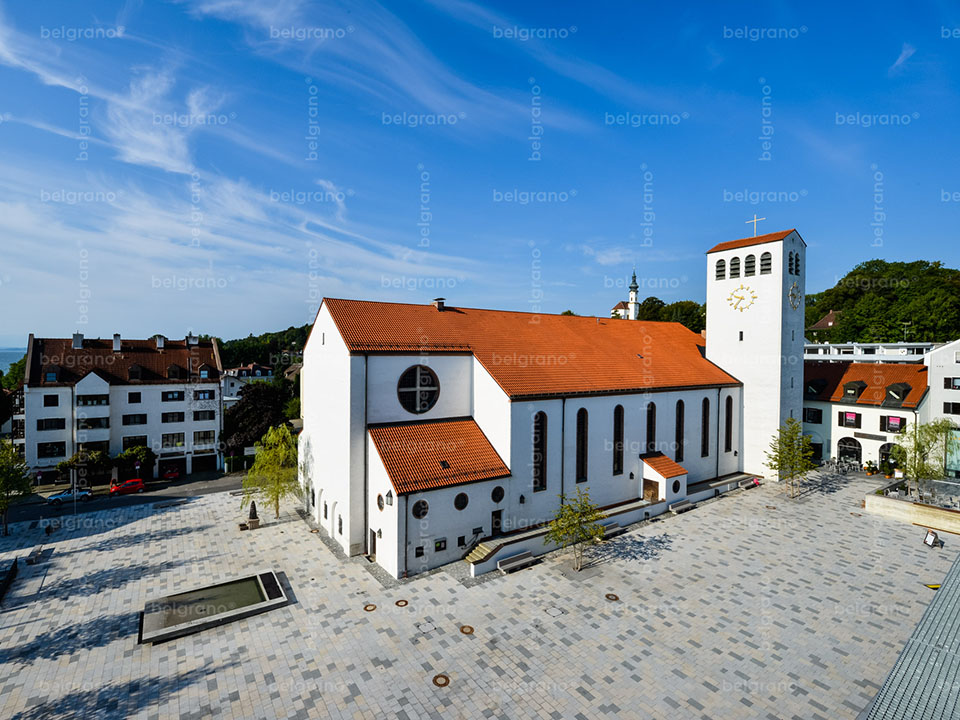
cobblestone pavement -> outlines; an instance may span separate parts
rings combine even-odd
[[[0,539],[2,566],[42,542],[47,550],[41,565],[24,566],[0,609],[0,718],[112,717],[375,718],[853,718],[871,701],[933,594],[922,583],[941,581],[960,547],[949,539],[941,551],[922,546],[922,529],[861,513],[860,500],[876,482],[856,478],[827,484],[792,502],[772,486],[730,495],[679,516],[646,524],[592,551],[593,564],[579,574],[569,571],[569,556],[552,555],[533,567],[469,587],[445,571],[389,588],[382,585],[358,558],[341,560],[292,511],[254,532],[238,532],[239,498],[222,492],[164,508],[139,506],[85,514],[48,536],[25,523],[12,526],[12,536]],[[155,646],[137,644],[138,614],[147,599],[265,568],[284,573],[295,600],[285,608]],[[450,679],[444,688],[433,683],[441,673]]]

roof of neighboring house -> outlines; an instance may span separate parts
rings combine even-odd
[[[687,470],[673,460],[661,453],[655,453],[641,456],[644,462],[660,475],[667,479],[678,476],[688,474]]]
[[[369,433],[396,492],[403,494],[452,486],[470,482],[509,476],[510,471],[472,417],[447,420],[370,426]]]
[[[27,356],[24,384],[30,387],[53,387],[74,385],[92,371],[111,385],[128,385],[197,382],[217,382],[222,371],[216,340],[200,341],[195,345],[188,346],[186,340],[165,340],[163,348],[158,351],[155,340],[121,339],[121,352],[113,353],[113,339],[82,339],[82,348],[74,349],[72,338],[34,338],[31,334]],[[180,369],[182,376],[174,379],[167,379],[169,366],[175,366]],[[55,368],[58,373],[57,381],[46,381],[46,372]],[[132,379],[129,371],[137,365],[140,370],[140,379]],[[198,370],[207,365],[208,378],[200,378]]]
[[[325,298],[324,302],[350,352],[360,354],[472,353],[510,398],[637,392],[661,389],[739,385],[739,381],[704,357],[705,340],[679,323],[642,321],[449,307],[441,311],[432,305],[416,305]]]
[[[867,363],[806,361],[804,369],[804,399],[826,402],[841,402],[844,394],[844,386],[848,383],[862,383],[864,388],[856,402],[851,404],[880,406],[884,404],[887,388],[898,383],[903,383],[910,386],[901,406],[908,409],[918,407],[926,392],[928,384],[927,368],[924,364],[908,363]]]
[[[273,368],[268,365],[263,365],[256,363],[250,363],[248,364],[224,370],[225,373],[234,374],[240,371],[245,371],[254,372],[258,369],[268,371],[272,374]]]
[[[763,244],[782,240],[795,231],[795,228],[783,231],[775,232],[753,237],[723,242],[708,250],[706,254],[722,251]]]
[[[286,368],[283,373],[286,378],[290,378],[295,376],[301,372],[302,368],[302,363],[293,363]]]
[[[812,330],[823,330],[828,329],[835,324],[841,311],[838,311],[831,310],[814,324],[807,329]]]

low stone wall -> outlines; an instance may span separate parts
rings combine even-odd
[[[903,522],[914,524],[940,531],[960,534],[960,511],[919,503],[893,497],[878,495],[872,493],[865,496],[865,510],[870,513],[886,517]]]

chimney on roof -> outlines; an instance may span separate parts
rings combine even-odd
[[[78,350],[83,348],[83,343],[84,335],[81,333],[74,333],[72,341],[72,349]]]
[[[440,312],[444,311],[445,305],[445,298],[434,298],[433,303],[434,307]]]
[[[113,346],[112,348],[114,353],[119,353],[121,350],[121,336],[118,332],[113,335]]]
[[[198,345],[199,339],[197,336],[192,334],[193,333],[188,333],[186,337],[186,344],[189,346],[194,346]]]
[[[155,341],[157,350],[163,350],[164,346],[165,338],[163,335],[158,334],[154,337]]]

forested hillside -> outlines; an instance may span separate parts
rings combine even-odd
[[[838,319],[830,331],[818,333],[817,340],[836,342],[892,342],[905,340],[944,342],[960,338],[960,271],[945,267],[939,262],[916,261],[907,263],[872,260],[858,265],[840,279],[834,287],[819,293],[809,294],[806,299],[806,324],[808,328],[831,310],[838,312]]]

